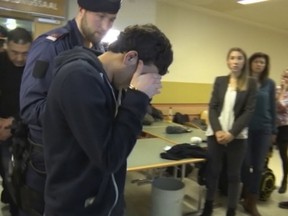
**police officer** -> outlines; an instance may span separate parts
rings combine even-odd
[[[64,27],[59,28],[43,34],[35,40],[29,53],[22,80],[20,95],[20,110],[22,119],[28,124],[29,130],[29,140],[31,147],[29,167],[28,165],[25,178],[28,190],[26,190],[24,211],[22,215],[42,215],[44,207],[43,195],[46,175],[45,170],[42,143],[43,145],[42,136],[43,114],[45,110],[47,93],[51,82],[52,77],[53,61],[56,56],[63,51],[71,49],[76,46],[92,47],[98,50],[103,51],[99,43],[103,37],[112,26],[121,5],[121,0],[78,0],[79,10],[75,18],[67,23]]]

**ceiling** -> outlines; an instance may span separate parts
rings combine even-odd
[[[238,4],[236,0],[161,0],[159,1],[175,4],[199,8],[209,10],[220,13],[224,15],[243,20],[278,30],[288,33],[288,0],[271,0],[264,2],[253,4],[248,5],[244,5]]]

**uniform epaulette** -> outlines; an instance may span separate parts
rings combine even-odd
[[[54,32],[46,36],[46,39],[53,41],[53,42],[56,41],[66,35],[68,32],[62,32],[56,33],[58,32]]]

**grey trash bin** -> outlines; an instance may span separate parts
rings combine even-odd
[[[181,181],[177,179],[173,178],[157,178],[159,179],[155,179],[152,183],[152,203],[151,216],[181,216],[182,214],[182,202],[184,194],[184,183]]]

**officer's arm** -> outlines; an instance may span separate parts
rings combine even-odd
[[[53,60],[56,55],[56,51],[53,43],[44,40],[40,38],[36,41],[34,43],[29,53],[22,79],[20,94],[20,112],[21,116],[25,123],[35,125],[42,125],[42,121],[44,110],[45,110],[47,93],[52,79]]]

